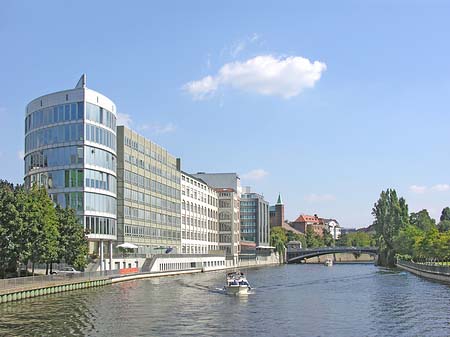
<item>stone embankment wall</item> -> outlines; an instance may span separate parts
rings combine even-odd
[[[374,262],[376,257],[369,254],[361,254],[361,255],[357,257],[352,253],[340,253],[338,254],[329,254],[316,257],[312,258],[306,260],[306,263],[324,263],[328,258],[332,259],[335,263],[365,263]]]
[[[242,257],[239,261],[239,266],[237,266],[243,268],[246,267],[256,267],[260,266],[271,265],[280,264],[279,254],[275,253],[270,254],[272,255],[266,256],[256,256],[256,258],[250,259],[242,259]]]
[[[441,282],[450,283],[450,266],[431,265],[416,263],[408,261],[397,261],[396,266],[402,269],[412,273],[416,275]]]

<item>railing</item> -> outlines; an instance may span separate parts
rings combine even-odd
[[[79,282],[103,279],[110,277],[110,276],[119,275],[119,270],[108,270],[106,271],[92,272],[61,274],[43,275],[27,277],[12,278],[6,279],[0,279],[0,292],[3,290],[10,289],[31,288],[36,287],[36,288],[54,283],[60,284],[67,283],[75,283]]]
[[[432,265],[423,263],[418,263],[410,261],[398,260],[397,263],[399,265],[411,268],[416,270],[437,274],[441,274],[450,276],[450,266],[444,266],[436,264]]]
[[[303,253],[322,251],[376,251],[379,249],[376,247],[350,247],[340,246],[337,246],[333,247],[323,247],[298,249],[296,248],[287,251],[298,252],[305,252]]]

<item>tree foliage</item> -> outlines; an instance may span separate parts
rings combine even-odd
[[[80,268],[84,267],[86,263],[87,245],[82,225],[77,221],[74,210],[55,207],[44,187],[33,186],[30,190],[26,190],[21,186],[15,186],[5,181],[0,181],[0,276],[5,277],[7,273],[16,273],[20,263],[25,264],[31,262],[34,268],[34,263],[44,263],[49,264],[63,260],[68,263]]]
[[[427,231],[436,228],[436,224],[435,220],[431,218],[427,210],[425,209],[424,209],[416,213],[411,213],[410,216],[409,220],[410,224],[424,231]]]
[[[378,200],[374,205],[372,212],[372,215],[375,217],[374,226],[376,232],[379,248],[379,264],[387,266],[393,266],[395,253],[394,244],[395,239],[399,232],[409,224],[408,207],[404,198],[398,198],[396,191],[393,189],[387,189],[386,191],[382,191]]]

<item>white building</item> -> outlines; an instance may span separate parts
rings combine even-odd
[[[181,197],[182,201],[181,214],[181,237],[182,253],[193,254],[207,254],[213,251],[219,250],[218,239],[219,241],[218,226],[218,195],[214,188],[208,186],[205,182],[182,171],[181,178]]]
[[[324,219],[324,223],[325,223],[327,229],[332,236],[334,240],[338,240],[341,235],[341,228],[339,224],[336,220],[332,219]]]
[[[216,190],[218,194],[219,204],[218,203],[219,223],[219,250],[225,251],[229,261],[233,260],[233,264],[237,264],[240,251],[240,197],[242,190],[240,183],[240,179],[236,173],[198,173],[193,175],[193,176],[205,182]]]

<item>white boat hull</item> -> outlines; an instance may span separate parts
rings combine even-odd
[[[226,290],[228,294],[239,295],[244,295],[249,293],[249,287],[247,286],[226,286],[225,289]]]

